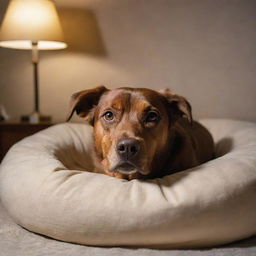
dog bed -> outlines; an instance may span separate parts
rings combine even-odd
[[[92,148],[92,128],[83,124],[59,124],[24,139],[12,147],[1,164],[0,175],[0,193],[2,201],[9,213],[18,224],[31,231],[61,240],[81,244],[103,246],[132,246],[182,248],[201,247],[217,245],[248,237],[256,233],[256,124],[247,122],[216,119],[209,119],[200,121],[212,132],[216,145],[216,159],[194,168],[158,179],[143,181],[137,180],[127,181],[92,172],[93,167],[90,155]]]

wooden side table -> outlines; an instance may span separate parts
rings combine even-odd
[[[31,123],[16,123],[4,122],[0,122],[0,162],[11,146],[20,140],[24,138],[48,127],[52,125],[51,123],[29,124]]]

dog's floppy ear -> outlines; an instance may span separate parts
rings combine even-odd
[[[79,117],[87,117],[91,112],[94,106],[98,104],[100,98],[104,92],[108,91],[108,89],[103,86],[100,86],[93,89],[86,90],[78,92],[72,95],[70,103],[70,111],[69,113],[66,121],[69,121],[72,117],[75,111]],[[90,122],[92,122],[92,115],[86,119]]]
[[[174,119],[178,119],[180,117],[186,117],[191,125],[193,123],[192,110],[190,103],[183,97],[173,93],[168,89],[163,89],[165,90],[158,91],[163,95],[164,95],[168,102],[168,107],[174,117]]]

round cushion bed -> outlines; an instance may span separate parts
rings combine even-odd
[[[94,168],[90,157],[92,148],[92,128],[83,124],[59,124],[24,139],[12,147],[1,164],[0,173],[0,193],[2,202],[10,214],[18,224],[31,231],[61,240],[81,244],[103,246],[130,246],[184,248],[212,246],[234,241],[254,235],[256,231],[256,124],[247,122],[219,119],[200,120],[212,132],[216,146],[216,159],[194,168],[158,179],[144,181],[138,180],[127,181],[92,172]]]

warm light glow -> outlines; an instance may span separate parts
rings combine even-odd
[[[5,15],[3,21],[0,33],[0,46],[4,47],[20,49],[31,49],[31,42],[38,42],[38,48],[42,50],[57,49],[62,49],[67,46],[64,42],[61,27],[56,9],[52,1],[50,0],[11,0],[8,7]]]
[[[17,40],[15,41],[4,41],[0,42],[0,46],[2,47],[9,48],[18,49],[31,50],[32,48],[31,41],[21,40]],[[38,44],[38,49],[41,50],[52,50],[63,49],[67,47],[67,44],[62,42],[48,41],[39,41]]]

